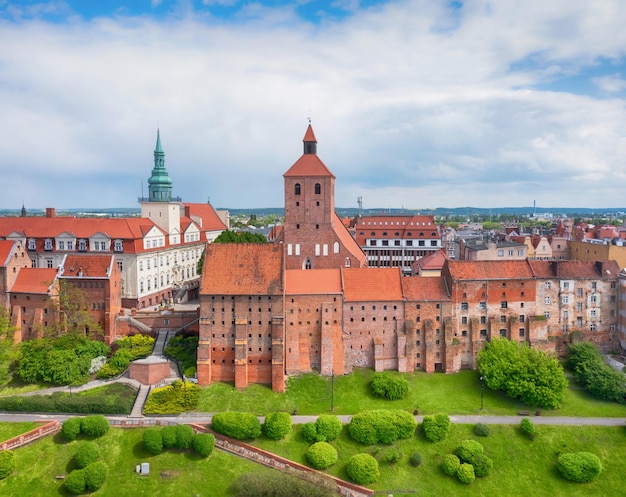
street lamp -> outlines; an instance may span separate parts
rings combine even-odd
[[[483,375],[480,376],[481,386],[481,405],[480,409],[483,410],[484,404],[484,397],[485,381],[486,377]]]

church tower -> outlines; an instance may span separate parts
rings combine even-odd
[[[151,220],[169,236],[169,244],[180,244],[180,219],[182,211],[181,198],[172,198],[172,181],[165,167],[165,155],[161,145],[160,134],[160,130],[157,129],[157,138],[154,153],[154,164],[150,178],[148,179],[149,191],[148,197],[139,199],[141,206],[141,216]]]
[[[359,267],[365,264],[365,255],[335,213],[334,188],[335,176],[317,155],[317,140],[310,123],[303,138],[303,154],[289,169],[284,175],[285,217],[283,237],[287,269],[310,269],[335,268],[352,265]]]

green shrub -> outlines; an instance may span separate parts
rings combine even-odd
[[[343,428],[343,425],[340,419],[336,415],[324,414],[320,414],[318,418],[315,423],[318,437],[323,436],[325,441],[331,441],[337,438],[337,437],[341,432]]]
[[[379,479],[380,475],[378,464],[375,458],[368,454],[361,453],[351,457],[346,467],[346,472],[351,479],[357,484],[364,485],[376,482]]]
[[[600,460],[595,454],[587,452],[576,452],[572,453],[561,454],[558,459],[557,466],[559,471],[564,478],[571,481],[583,483],[592,481],[599,475],[602,470],[602,465]]]
[[[195,452],[201,457],[205,458],[209,456],[212,452],[214,448],[215,444],[215,438],[213,434],[207,433],[199,433],[193,436],[192,442],[192,446]]]
[[[478,477],[484,477],[488,476],[491,472],[493,468],[493,462],[490,458],[483,454],[476,454],[470,462],[474,468],[475,476]]]
[[[195,375],[197,371],[196,366],[190,366],[184,369],[184,375],[189,378],[193,378]]]
[[[1,452],[0,453],[0,479],[6,478],[11,475],[14,470],[16,465],[14,452],[10,450],[6,450]]]
[[[161,431],[163,447],[165,449],[170,449],[176,447],[176,426],[172,425],[163,427]]]
[[[145,430],[142,436],[142,440],[144,449],[149,453],[155,455],[162,453],[164,445],[163,442],[162,430],[156,427],[152,427]]]
[[[489,425],[482,423],[477,423],[474,427],[473,431],[475,435],[483,437],[487,437],[490,433],[490,429]]]
[[[262,496],[281,497],[336,497],[340,495],[337,490],[337,486],[334,481],[320,473],[301,473],[299,477],[281,472],[275,471],[273,472],[256,472],[246,473],[240,476],[233,485],[234,495],[238,497],[258,497]]]
[[[170,385],[163,387],[153,389],[145,404],[144,411],[145,414],[179,414],[185,411],[195,409],[198,404],[201,388],[197,385],[191,382],[184,382],[177,380]]]
[[[535,426],[529,418],[523,418],[520,424],[520,428],[523,434],[525,434],[529,439],[534,440],[536,436],[536,430]]]
[[[110,426],[109,422],[105,416],[101,415],[90,415],[82,418],[81,423],[81,432],[87,436],[92,437],[99,437],[104,435],[109,432]]]
[[[465,463],[461,463],[457,471],[456,475],[460,482],[465,483],[463,484],[468,484],[472,483],[475,479],[475,475],[474,468],[471,464]]]
[[[425,436],[429,441],[438,442],[445,439],[450,429],[450,419],[448,415],[439,413],[441,414],[429,415],[424,416],[422,426]]]
[[[83,469],[90,464],[97,461],[100,457],[99,449],[95,442],[88,441],[81,444],[78,448],[74,458],[76,465],[79,469]]]
[[[84,468],[84,476],[85,486],[88,491],[92,492],[98,490],[104,483],[107,477],[108,469],[104,462],[99,461],[90,464]]]
[[[368,411],[363,411],[353,416],[348,426],[348,431],[351,437],[356,441],[365,445],[372,445],[380,442],[382,443],[389,444],[399,439],[405,439],[410,437],[414,434],[417,423],[413,415],[406,411],[398,410],[372,410]]]
[[[68,474],[64,481],[64,485],[67,491],[75,495],[83,494],[86,488],[85,474],[83,469],[78,469],[73,471]]]
[[[410,465],[414,467],[418,467],[421,465],[422,461],[422,457],[421,453],[415,452],[410,456],[409,461]]]
[[[471,440],[463,440],[460,445],[456,448],[454,452],[459,458],[463,462],[470,462],[475,456],[484,452],[484,447],[478,441],[469,439]]]
[[[459,459],[456,455],[452,454],[447,454],[443,459],[441,466],[443,472],[449,476],[455,476],[461,464]]]
[[[317,429],[317,425],[313,422],[308,422],[303,425],[301,431],[304,440],[308,443],[314,443],[320,441],[326,441],[322,438],[318,438]]]
[[[212,419],[212,425],[214,430],[221,434],[240,440],[250,440],[259,437],[261,433],[261,425],[257,417],[253,413],[228,411],[215,414]]]
[[[290,432],[292,425],[292,420],[290,415],[286,412],[275,412],[266,416],[263,427],[263,431],[266,437],[273,440],[278,440],[282,439]]]
[[[395,448],[390,448],[385,451],[384,456],[384,460],[389,464],[395,464],[400,460],[402,453],[399,449]]]
[[[187,449],[191,446],[194,435],[194,431],[192,427],[188,425],[184,424],[180,424],[175,426],[176,434],[176,440],[175,447],[181,449]]]
[[[409,388],[409,383],[405,378],[398,376],[394,376],[388,373],[375,373],[370,382],[370,388],[374,396],[380,397],[389,400],[397,400],[405,398],[407,396]]]
[[[316,469],[323,470],[336,463],[338,459],[338,455],[336,449],[326,442],[317,442],[309,447],[305,455],[310,464]]]
[[[81,424],[82,420],[78,417],[72,417],[63,422],[61,432],[65,439],[69,441],[74,441],[81,431]]]

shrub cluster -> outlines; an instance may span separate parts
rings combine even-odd
[[[422,426],[425,436],[429,441],[438,442],[445,439],[450,429],[450,419],[448,415],[439,413],[441,414],[429,415],[424,416]]]
[[[197,334],[186,336],[182,334],[178,334],[170,339],[165,349],[165,354],[174,358],[181,363],[182,370],[183,370],[186,377],[192,377],[196,374],[197,352],[199,338]]]
[[[209,456],[212,452],[214,448],[215,444],[215,439],[214,435],[207,433],[199,433],[195,434],[192,440],[192,447],[194,450],[200,457],[205,458]]]
[[[81,433],[89,437],[96,438],[108,433],[110,428],[109,421],[102,415],[92,415],[81,418],[75,417],[67,419],[63,424],[61,431],[62,435],[69,441],[75,440],[77,436]]]
[[[75,495],[80,495],[86,491],[93,492],[99,489],[105,482],[108,472],[107,466],[103,462],[99,461],[90,464],[84,468],[72,471],[66,478],[64,482],[64,485],[67,491]]]
[[[370,388],[373,395],[379,397],[389,400],[397,400],[405,398],[407,396],[409,389],[409,382],[403,377],[386,373],[375,373],[370,382]]]
[[[599,475],[602,469],[602,465],[600,460],[595,454],[587,452],[576,452],[572,453],[561,454],[558,459],[557,466],[559,471],[564,478],[571,481],[583,483],[592,481]]]
[[[68,413],[95,414],[127,414],[131,412],[137,391],[130,386],[116,383],[97,388],[97,393],[91,390],[70,395],[66,392],[58,392],[48,395],[17,396],[5,397],[0,397],[0,411],[25,412]]]
[[[215,431],[221,434],[240,440],[247,440],[254,439],[260,436],[261,432],[261,425],[257,417],[253,413],[228,411],[215,414],[212,419],[212,426]]]
[[[267,438],[274,440],[281,440],[290,432],[292,425],[292,419],[288,412],[275,412],[266,416],[263,426],[263,432]]]
[[[605,363],[599,351],[596,346],[589,342],[578,342],[580,343],[570,344],[567,361],[567,365],[573,372],[578,382],[592,395],[600,399],[614,401],[621,403],[626,402],[626,388],[624,374],[617,371]]]
[[[201,389],[199,386],[194,383],[177,380],[170,385],[164,387],[153,389],[145,404],[144,411],[145,414],[179,414],[185,411],[197,408]]]
[[[6,450],[1,452],[0,453],[0,479],[3,479],[11,475],[14,470],[16,465],[14,452],[10,450]]]
[[[176,438],[175,447],[179,449],[187,449],[191,447],[194,435],[193,427],[185,424],[180,424],[176,426]]]
[[[312,474],[302,473],[300,477],[280,472],[264,472],[262,473],[247,473],[240,476],[232,487],[237,497],[257,497],[261,496],[284,497],[339,497],[336,482],[319,474]]]
[[[90,464],[95,462],[99,460],[100,456],[99,448],[95,442],[88,441],[81,444],[78,449],[74,457],[75,464],[80,469],[87,467]]]
[[[478,441],[469,439],[470,440],[463,440],[454,452],[462,462],[471,462],[476,455],[483,454],[485,448]]]
[[[483,437],[487,437],[490,433],[490,429],[489,425],[481,423],[477,423],[474,427],[473,431],[475,435]]]
[[[163,443],[162,430],[156,427],[152,427],[145,430],[142,436],[142,441],[144,449],[149,453],[155,455],[162,453],[164,445]]]
[[[455,476],[461,464],[460,460],[456,455],[452,454],[447,454],[449,455],[444,456],[441,467],[444,473],[449,476]]]
[[[477,477],[484,477],[489,475],[493,468],[493,461],[483,453],[484,451],[482,444],[475,440],[465,440],[455,449],[454,454],[449,454],[444,457],[441,466],[443,472],[450,476],[456,476],[462,483],[469,484]]]
[[[325,469],[336,463],[338,459],[338,455],[336,449],[327,442],[317,442],[309,447],[305,455],[310,464],[315,468],[321,470]]]
[[[520,424],[520,428],[523,434],[527,436],[529,439],[534,440],[536,436],[536,429],[534,423],[528,418],[523,418]]]
[[[378,463],[374,457],[368,454],[361,453],[351,457],[346,467],[346,472],[351,479],[357,484],[364,485],[376,482],[379,479],[380,475]]]
[[[324,441],[332,441],[340,434],[343,427],[341,420],[335,415],[323,414],[318,417],[315,423],[306,423],[302,428],[302,435],[305,441],[309,443]]]
[[[405,439],[410,437],[414,434],[417,424],[415,417],[406,411],[398,410],[371,410],[367,411],[363,411],[353,416],[348,426],[348,431],[351,437],[356,441],[365,445],[372,445],[380,442],[387,444],[391,443],[399,439]]]
[[[195,434],[190,425],[180,424],[159,428],[153,427],[145,430],[142,436],[143,448],[149,453],[155,455],[162,453],[163,449],[170,449],[175,448],[183,450],[191,448],[201,457],[207,457],[212,453],[215,443],[215,438],[212,434],[204,433]]]
[[[108,378],[116,376],[124,372],[132,361],[149,356],[153,349],[155,338],[140,334],[124,337],[114,342],[111,347],[113,353],[107,362],[100,369],[97,374],[97,378]]]
[[[475,479],[475,475],[474,468],[471,464],[467,463],[461,463],[457,471],[456,475],[460,482],[465,483],[463,484],[468,484],[472,483]]]

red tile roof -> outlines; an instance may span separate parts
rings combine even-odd
[[[434,252],[428,254],[424,256],[417,260],[414,264],[418,267],[424,270],[438,270],[442,269],[448,257],[446,254],[445,249],[441,249]]]
[[[450,297],[446,290],[443,278],[424,277],[422,276],[407,276],[402,278],[402,285],[405,297],[407,301],[449,301]]]
[[[271,295],[282,294],[283,290],[282,279],[282,253],[283,247],[279,244],[256,244],[212,243],[207,246],[205,253],[205,261],[202,273],[201,294],[232,295],[245,295],[249,294],[264,295]]]
[[[316,154],[303,154],[288,170],[283,176],[286,177],[323,177],[330,176],[334,178],[332,173]]]
[[[369,216],[361,218],[355,226],[355,236],[359,245],[365,245],[368,238],[388,238],[431,239],[440,238],[440,231],[434,220],[434,216],[423,215],[391,216],[380,215],[382,216]]]
[[[210,203],[184,203],[185,212],[201,229],[201,231],[222,231],[228,229]]]
[[[41,268],[22,268],[18,274],[15,283],[11,289],[11,293],[47,294],[51,286],[54,282],[57,276],[57,269]]]
[[[338,215],[334,212],[333,224],[333,228],[336,234],[343,245],[357,260],[359,264],[352,263],[353,266],[366,266],[366,256],[362,249],[342,222]]]
[[[493,261],[455,261],[449,260],[447,264],[451,275],[454,280],[492,280],[515,279],[530,279],[534,277],[527,260]]]
[[[402,301],[403,299],[400,268],[342,268],[344,295],[345,301]]]
[[[303,139],[303,142],[316,142],[317,144],[317,140],[313,131],[313,129],[310,123],[309,123]]]
[[[530,261],[530,266],[536,278],[545,279],[610,279],[618,277],[620,270],[618,263],[615,261],[590,261],[568,260],[560,261]]]
[[[83,277],[104,278],[109,278],[109,272],[113,259],[113,255],[82,255],[68,254],[65,259],[64,266],[64,270],[60,277],[67,278],[74,278],[79,277],[79,271]]]
[[[286,294],[291,295],[339,294],[342,292],[341,279],[341,273],[340,269],[315,269],[313,270],[286,270]]]
[[[0,267],[5,267],[9,261],[14,245],[18,242],[11,240],[0,240]]]

